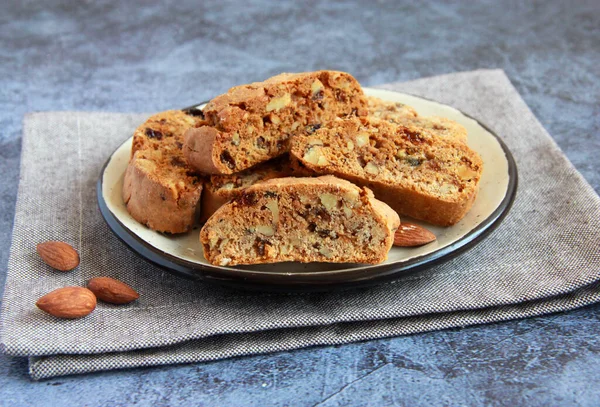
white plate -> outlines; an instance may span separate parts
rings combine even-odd
[[[183,235],[165,235],[149,229],[135,220],[128,213],[121,197],[123,178],[130,155],[132,138],[127,139],[110,157],[102,173],[98,187],[100,209],[112,230],[134,250],[149,260],[176,273],[195,278],[240,283],[240,279],[250,284],[256,283],[268,285],[308,288],[347,285],[378,281],[395,277],[402,273],[422,268],[432,263],[447,259],[479,240],[500,221],[509,209],[516,192],[517,178],[516,166],[509,151],[499,138],[483,125],[452,107],[411,95],[384,90],[364,88],[365,93],[385,100],[404,103],[413,107],[422,115],[432,115],[445,117],[460,123],[468,130],[468,145],[480,154],[484,164],[479,193],[471,210],[458,224],[448,228],[437,227],[405,217],[401,219],[424,225],[436,235],[437,240],[427,245],[415,248],[392,248],[386,261],[379,265],[361,265],[314,263],[283,263],[268,265],[225,267],[210,265],[203,257],[198,228]]]

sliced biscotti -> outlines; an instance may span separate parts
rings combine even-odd
[[[367,102],[368,115],[384,120],[404,118],[412,118],[420,116],[415,109],[408,105],[398,102],[391,102],[372,96],[366,96]]]
[[[172,233],[182,233],[191,229],[197,217],[202,189],[202,180],[197,172],[187,165],[183,155],[183,135],[187,129],[202,123],[202,117],[198,111],[183,112],[174,110],[160,113],[152,116],[135,131],[134,135],[131,158],[125,173],[122,193],[128,212],[138,221],[157,231]]]
[[[398,215],[385,204],[375,199],[371,191],[365,188],[360,188],[346,181],[330,176],[314,178],[277,178],[256,184],[246,189],[240,197],[218,209],[201,230],[200,240],[203,245],[205,258],[212,264],[224,266],[228,265],[270,263],[288,261],[311,262],[378,263],[386,259],[393,240],[394,233],[400,223]]]
[[[427,130],[440,137],[459,141],[467,143],[467,131],[463,126],[456,122],[446,118],[434,116],[421,116],[411,107],[402,103],[385,101],[375,97],[367,96],[369,115],[378,119],[385,120],[393,123],[412,126]]]
[[[291,176],[297,176],[312,175],[312,172],[304,170],[300,168],[292,168],[290,164],[288,155],[286,154],[238,173],[226,175],[213,175],[205,182],[202,196],[202,200],[200,222],[204,222],[220,207],[231,200],[239,197],[245,189],[259,182],[275,178],[279,178]]]
[[[456,223],[467,213],[476,197],[483,164],[478,154],[461,142],[441,138],[425,130],[370,118],[350,118],[336,121],[330,128],[317,130],[313,135],[297,137],[292,140],[291,155],[301,165],[318,174],[332,174],[372,189],[377,197],[388,204],[401,215],[406,215],[438,225],[448,226]]]
[[[188,130],[185,136],[185,155],[189,163],[201,172],[212,174],[229,174],[240,171],[283,154],[289,150],[289,138],[297,134],[310,133],[321,126],[325,125],[335,118],[352,114],[365,116],[367,103],[359,83],[350,74],[334,71],[319,71],[314,72],[292,74],[286,73],[275,76],[265,81],[236,87],[210,101],[203,109],[208,125]]]

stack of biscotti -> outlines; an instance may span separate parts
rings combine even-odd
[[[203,110],[165,112],[152,117],[136,131],[131,159],[125,177],[123,196],[132,217],[160,232],[179,233],[190,230],[199,212],[205,225],[201,233],[206,258],[214,264],[227,265],[287,261],[379,262],[383,251],[359,250],[354,246],[364,244],[364,236],[336,230],[331,222],[346,221],[338,217],[362,219],[366,235],[382,237],[382,224],[392,231],[398,223],[389,216],[392,211],[441,226],[456,224],[467,213],[476,197],[483,165],[479,156],[467,146],[467,132],[461,125],[445,118],[421,116],[410,106],[365,96],[358,82],[346,72],[318,71],[298,74],[281,74],[265,81],[236,87],[210,101]],[[348,188],[358,188],[367,212],[355,213],[347,201]],[[300,176],[323,176],[316,183]],[[229,233],[227,237],[213,238],[220,233]],[[307,242],[295,244],[304,235]],[[356,249],[356,255],[341,254]],[[275,220],[283,211],[288,214]],[[228,232],[224,225],[233,227]]]
[[[186,112],[173,110],[160,113],[152,116],[143,124],[137,128],[134,134],[131,158],[125,173],[122,194],[128,211],[134,219],[156,231],[170,233],[183,233],[189,231],[194,225],[198,214],[202,185],[201,175],[186,163],[182,149],[185,130],[203,123],[203,116],[199,110],[191,110]]]
[[[289,138],[296,134],[309,133],[338,117],[349,115],[367,115],[367,101],[358,82],[350,74],[334,71],[320,71],[298,74],[282,74],[261,82],[232,88],[225,94],[214,98],[203,110],[169,111],[154,115],[135,131],[131,159],[126,172],[123,188],[123,197],[129,213],[138,221],[159,232],[180,233],[189,231],[195,223],[198,213],[202,212],[202,221],[206,220],[220,205],[237,196],[239,191],[255,182],[279,176],[299,175],[298,171],[292,171],[287,159],[277,157],[286,154],[289,148]],[[215,175],[207,182],[201,205],[202,173]]]
[[[446,118],[431,116],[421,116],[410,106],[395,102],[389,102],[373,97],[366,97],[368,105],[368,123],[389,122],[380,125],[392,132],[396,128],[422,133],[433,145],[441,147],[435,151],[439,155],[443,147],[456,153],[464,152],[474,163],[472,170],[476,176],[469,180],[467,192],[453,195],[454,185],[442,185],[426,180],[424,185],[437,185],[443,190],[449,190],[444,196],[426,191],[417,191],[422,181],[414,179],[416,186],[401,186],[403,178],[390,178],[385,186],[367,178],[361,179],[358,174],[341,170],[329,163],[324,155],[306,157],[317,162],[305,162],[302,155],[298,156],[293,155],[290,163],[286,156],[276,161],[278,170],[273,169],[270,163],[246,170],[238,176],[219,175],[211,177],[204,187],[207,204],[203,210],[203,219],[207,219],[220,205],[237,196],[247,187],[261,181],[281,176],[301,176],[325,174],[333,174],[351,181],[372,188],[377,196],[389,204],[399,213],[437,225],[448,226],[456,223],[468,212],[477,194],[479,180],[482,168],[479,156],[466,146],[467,136],[466,129],[459,124]],[[444,158],[437,158],[427,162],[421,167],[421,163],[417,157],[425,156],[424,152],[415,153],[416,145],[406,147],[411,154],[407,154],[399,166],[395,160],[390,163],[397,173],[403,172],[408,176],[404,163],[411,162],[410,170],[416,178],[415,167],[422,171]],[[319,133],[327,132],[332,128],[337,128],[336,133],[331,136],[345,143],[349,140],[352,145],[352,134],[349,139],[345,138],[345,129],[339,127],[339,120],[329,125],[310,133],[304,132],[298,136],[299,142]],[[442,175],[431,172],[424,177],[430,176],[442,183]],[[457,183],[458,180],[450,181],[447,175],[444,182]],[[378,131],[378,125],[372,127],[371,131]],[[427,156],[432,158],[432,151],[427,151]],[[358,147],[362,147],[359,136]],[[366,173],[368,178],[373,174]],[[373,170],[371,165],[367,168]]]

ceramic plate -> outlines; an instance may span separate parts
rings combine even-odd
[[[391,248],[387,261],[377,265],[312,263],[306,264],[292,262],[264,265],[225,267],[211,265],[204,259],[199,238],[199,227],[184,235],[168,235],[153,231],[133,219],[128,213],[121,197],[123,178],[130,154],[132,138],[128,138],[110,157],[102,170],[97,189],[100,210],[112,231],[134,251],[147,260],[171,272],[184,277],[256,289],[300,291],[337,289],[374,284],[400,277],[450,259],[479,242],[500,223],[509,210],[515,196],[517,187],[517,168],[510,152],[500,138],[485,126],[454,108],[415,96],[384,90],[364,88],[365,93],[386,100],[408,104],[413,107],[422,115],[435,115],[449,118],[463,125],[468,131],[468,145],[482,156],[484,165],[479,194],[471,210],[458,224],[446,228],[436,227],[405,217],[400,219],[424,225],[437,236],[437,240],[424,246],[415,248]]]

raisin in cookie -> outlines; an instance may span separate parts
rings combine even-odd
[[[338,120],[329,128],[321,129],[310,135],[296,137],[292,140],[291,155],[299,164],[318,174],[332,174],[372,189],[377,197],[388,204],[401,215],[405,215],[441,226],[453,225],[465,216],[477,195],[483,164],[478,154],[463,143],[455,140],[441,138],[422,128],[392,123],[372,118],[348,118]]]
[[[133,140],[132,155],[125,174],[123,188],[123,199],[130,214],[138,221],[157,231],[172,233],[181,233],[189,231],[194,224],[198,213],[202,186],[202,180],[197,172],[187,165],[182,152],[183,136],[186,130],[202,123],[203,119],[198,111],[166,111],[152,116],[142,125],[136,129]]]
[[[314,178],[283,178],[273,179],[248,187],[240,197],[218,209],[205,225],[200,234],[200,240],[203,245],[205,258],[212,264],[224,266],[229,265],[269,263],[288,261],[311,262],[368,263],[375,264],[384,261],[393,242],[394,233],[400,223],[399,217],[390,207],[374,198],[370,190],[358,187],[347,181],[330,176]]]
[[[333,71],[318,71],[314,72],[292,74],[288,73],[280,74],[265,81],[231,88],[228,92],[213,99],[202,109],[209,124],[189,130],[185,135],[184,152],[189,163],[199,171],[210,174],[232,174],[283,154],[288,151],[290,138],[297,134],[307,134],[325,125],[335,118],[352,114],[360,116],[367,114],[366,109],[367,103],[359,83],[350,74]]]

